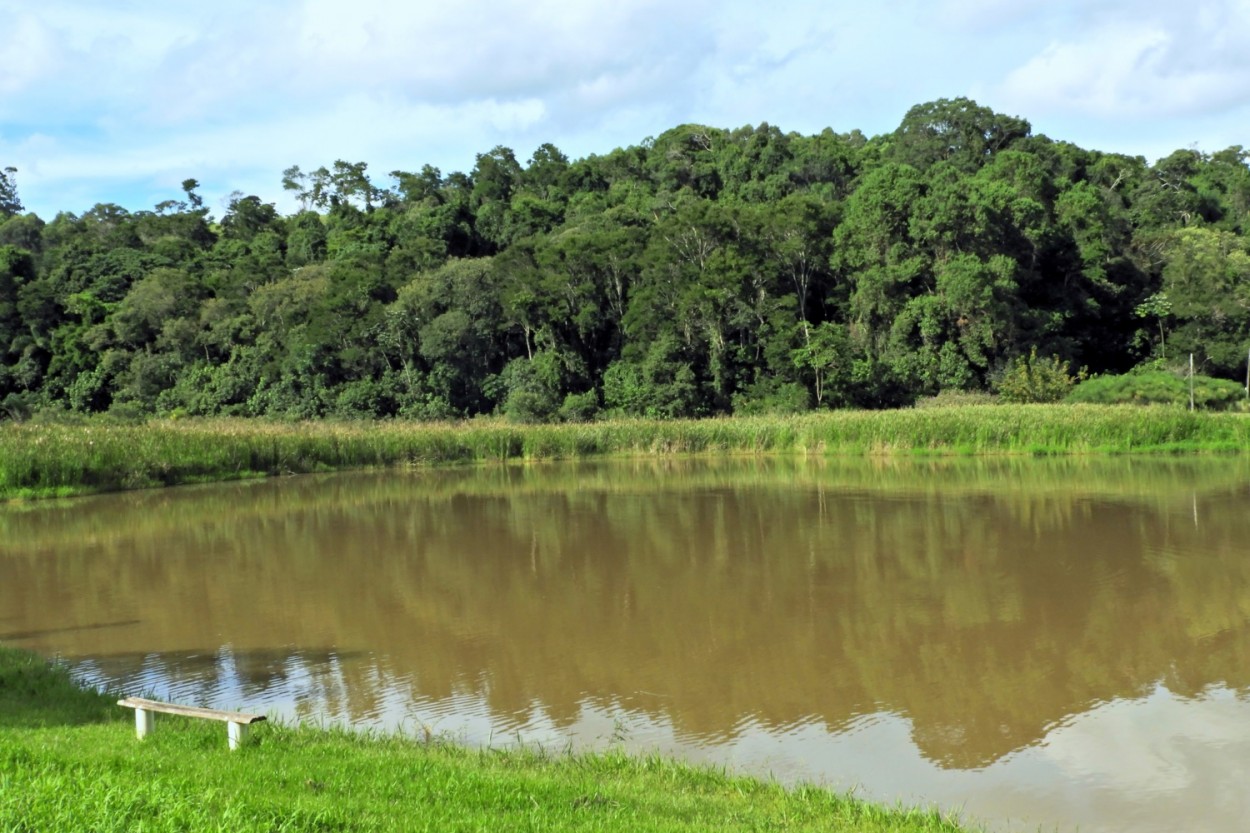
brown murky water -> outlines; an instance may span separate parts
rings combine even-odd
[[[447,734],[467,742],[660,751],[780,778],[820,782],[878,800],[933,803],[1002,830],[1244,831],[1250,804],[1250,460],[1013,460],[807,463],[783,459],[721,463],[645,461],[311,477],[0,507],[0,641],[63,656],[89,680],[188,703],[266,710],[290,717]]]

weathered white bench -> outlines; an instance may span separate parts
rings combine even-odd
[[[154,713],[159,712],[198,718],[218,720],[227,722],[228,745],[231,750],[236,749],[246,742],[251,724],[267,720],[264,715],[225,711],[200,707],[173,704],[137,697],[129,697],[118,701],[118,705],[135,710],[136,729],[137,737],[142,739],[154,730]]]

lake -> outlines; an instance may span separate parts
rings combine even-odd
[[[934,804],[999,830],[1242,831],[1250,814],[1250,480],[1250,460],[1237,458],[808,460],[781,458],[716,461],[657,459],[312,476],[0,506],[0,641],[63,657],[85,681],[186,703],[269,712],[281,717],[447,736],[465,743],[657,752],[791,782],[815,782],[877,801]]]

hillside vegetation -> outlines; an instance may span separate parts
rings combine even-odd
[[[427,165],[376,182],[363,162],[342,161],[308,172],[291,166],[281,180],[300,210],[285,216],[260,196],[237,194],[216,218],[187,179],[183,193],[144,212],[107,204],[46,220],[21,211],[15,171],[5,169],[0,207],[0,416],[21,418],[45,408],[134,414],[445,419],[500,412],[522,421],[584,420],[599,416],[670,418],[847,407],[892,407],[941,391],[992,391],[1013,363],[1030,356],[1098,375],[1195,355],[1200,374],[1243,381],[1250,340],[1250,169],[1241,146],[1210,154],[1181,149],[1158,162],[1082,148],[1033,133],[1028,122],[958,98],[917,105],[891,134],[793,134],[767,124],[733,130],[685,124],[631,146],[573,161],[547,143],[523,162],[506,146],[480,153],[471,172],[444,173]]]

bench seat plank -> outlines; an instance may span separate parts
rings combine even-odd
[[[119,706],[151,711],[199,718],[220,720],[236,724],[248,725],[267,720],[264,715],[225,711],[201,707],[172,704],[136,697],[129,697],[118,701]]]

